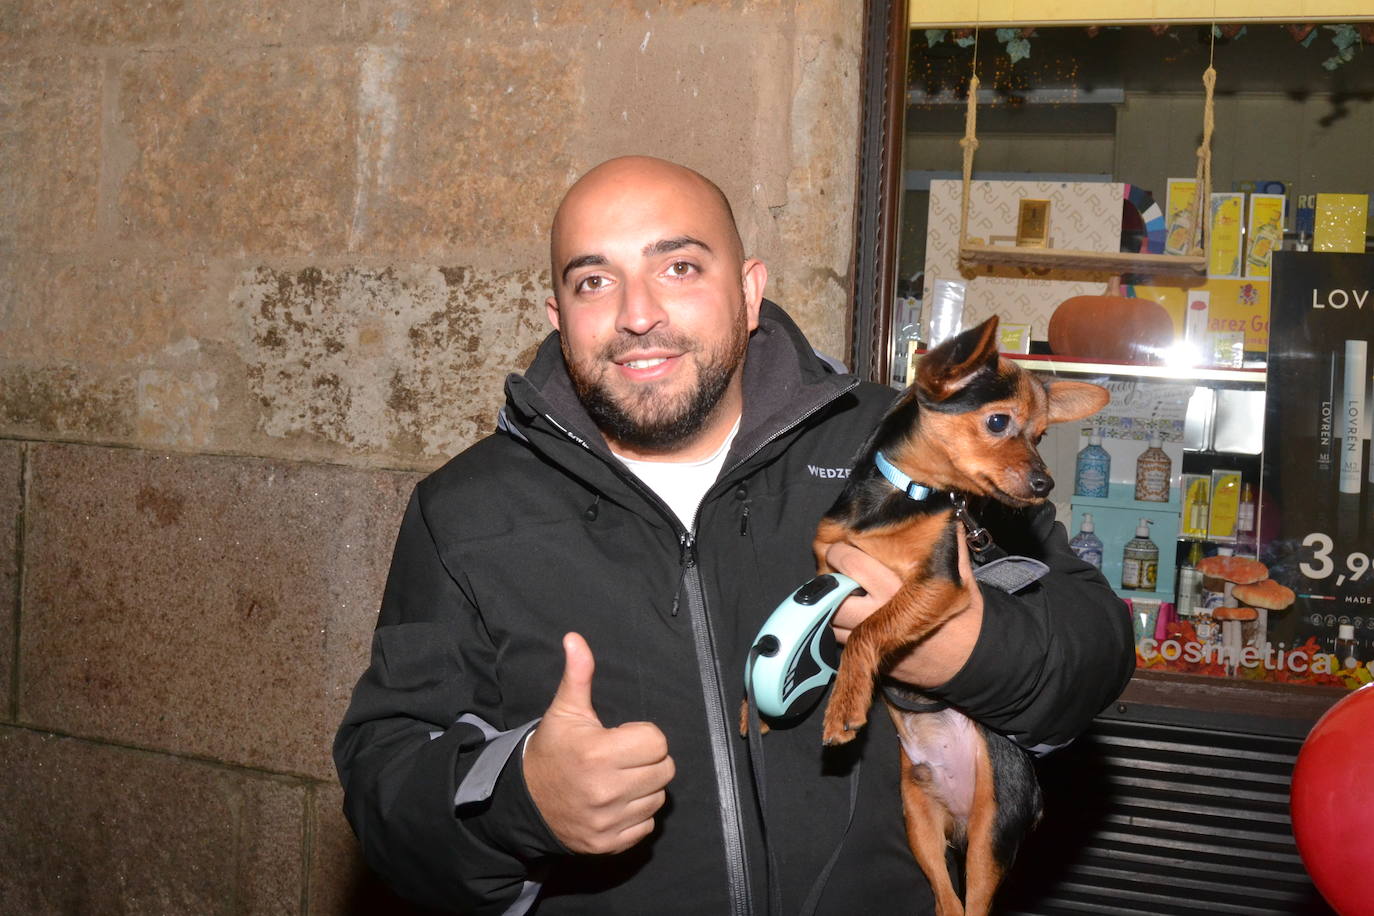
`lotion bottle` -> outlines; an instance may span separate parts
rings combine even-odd
[[[1138,457],[1136,467],[1135,497],[1136,501],[1168,502],[1170,495],[1172,470],[1171,460],[1162,447],[1164,438],[1158,433],[1153,433],[1150,438],[1148,447]]]
[[[1135,532],[1135,537],[1126,544],[1123,553],[1122,576],[1122,587],[1126,589],[1137,589],[1152,592],[1156,587],[1159,551],[1157,545],[1149,538],[1149,527],[1153,522],[1146,518],[1141,518]]]
[[[1102,565],[1103,555],[1103,543],[1094,533],[1095,527],[1091,513],[1084,513],[1080,530],[1069,543],[1071,550],[1081,559],[1100,569]]]
[[[1102,446],[1102,437],[1099,429],[1092,429],[1089,438],[1089,444],[1078,452],[1076,460],[1074,495],[1098,498],[1107,498],[1109,494],[1110,466],[1110,455]]]

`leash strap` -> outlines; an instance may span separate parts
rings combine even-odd
[[[753,684],[753,667],[758,657],[758,649],[756,645],[750,649],[746,680],[747,720],[747,741],[759,815],[760,834],[766,853],[765,872],[765,882],[768,889],[768,912],[777,916],[782,916],[780,879],[773,847],[768,839],[767,814],[764,761],[758,705],[755,699]]]
[[[833,869],[839,858],[852,823],[857,804],[861,767],[861,758],[856,758],[850,776],[850,801],[848,817],[844,828],[829,859],[820,872],[800,911],[801,916],[812,916],[817,908],[824,888]]]

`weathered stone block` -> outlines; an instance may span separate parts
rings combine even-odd
[[[44,0],[8,0],[0,9],[0,39],[44,46],[92,46],[165,44],[183,37],[189,3],[185,0]]]
[[[215,0],[198,6],[193,15],[191,32],[200,40],[221,41],[236,44],[324,44],[355,43],[367,38],[361,30],[363,18],[362,8],[365,4],[356,0],[293,0],[289,4],[276,0]],[[392,6],[404,5],[390,2]]]
[[[6,361],[0,368],[0,428],[7,434],[19,436],[78,438],[122,442],[130,440],[134,426],[134,399],[133,380],[126,376],[75,365],[38,366]]]
[[[404,48],[366,47],[359,51],[356,152],[349,178],[353,191],[348,230],[349,249],[392,257],[444,261],[461,254],[467,264],[502,266],[547,260],[547,233],[553,210],[573,175],[568,121],[580,112],[581,63],[554,39],[526,33],[476,35],[465,25],[443,33],[444,44],[423,43]]]
[[[70,363],[104,367],[167,364],[199,351],[201,338],[222,339],[229,331],[228,310],[206,301],[210,270],[203,264],[180,258],[118,257],[103,253],[96,255],[59,255],[29,254],[0,265],[0,286],[8,305],[0,314],[0,360],[50,366]]]
[[[32,914],[67,913],[297,913],[301,908],[306,786],[299,782],[255,775],[214,765],[0,726],[0,811],[0,862],[0,912]]]
[[[37,727],[324,779],[335,778],[328,750],[352,687],[366,663],[371,632],[399,517],[415,475],[223,458],[158,456],[131,450],[46,445],[32,447],[19,674],[19,721]]]
[[[416,266],[370,270],[362,268],[288,271],[262,267],[243,273],[231,298],[244,325],[241,348],[253,396],[260,405],[260,430],[272,437],[305,437],[333,444],[354,453],[384,453],[430,461],[448,457],[494,429],[507,372],[525,367],[548,329],[543,303],[548,287],[547,274],[531,271],[504,273]]]
[[[102,139],[101,130],[102,63],[97,57],[55,56],[0,61],[0,145],[5,163],[0,172],[0,243],[63,249],[88,241],[97,228]]]
[[[581,136],[582,169],[614,156],[637,153],[660,156],[696,169],[719,184],[732,201],[748,243],[756,213],[766,220],[769,207],[785,204],[790,152],[786,130],[792,91],[792,61],[788,36],[764,17],[757,20],[693,9],[680,15],[616,19],[580,34],[572,55],[598,61],[595,73],[614,72],[616,79],[599,79],[589,68],[582,117],[598,128]]]
[[[146,54],[130,58],[118,71],[118,108],[113,127],[129,159],[118,178],[119,236],[125,240],[156,243],[182,249],[239,252],[308,253],[343,249],[354,195],[355,138],[351,129],[357,66],[352,53],[341,48],[265,48],[260,51]]]
[[[10,721],[13,712],[10,708],[11,680],[14,667],[14,640],[17,609],[17,591],[19,579],[18,550],[22,517],[22,497],[23,445],[11,442],[0,442],[0,721]]]

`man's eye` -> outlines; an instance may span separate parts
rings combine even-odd
[[[603,287],[606,279],[598,275],[591,275],[578,282],[575,288],[579,291],[585,290],[590,291],[596,291]]]
[[[999,434],[1005,431],[1010,424],[1011,417],[1006,414],[993,414],[988,417],[986,421],[987,430],[995,434]]]
[[[681,261],[675,261],[669,267],[668,272],[675,277],[684,277],[692,273],[696,269],[694,265],[689,262]]]

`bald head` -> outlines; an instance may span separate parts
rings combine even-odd
[[[643,156],[626,156],[606,161],[585,173],[566,193],[555,214],[551,231],[551,266],[557,287],[559,278],[567,272],[570,259],[581,255],[567,253],[571,234],[584,236],[587,225],[602,220],[618,207],[660,205],[665,216],[686,216],[703,225],[709,226],[718,246],[724,249],[716,253],[743,264],[744,251],[729,201],[717,185],[692,169],[658,158]]]
[[[609,160],[586,174],[568,191],[555,216],[550,239],[554,294],[545,301],[550,324],[558,331],[565,364],[579,398],[609,444],[622,455],[650,460],[696,460],[721,445],[742,412],[742,372],[750,334],[757,328],[768,269],[758,260],[746,259],[729,205],[719,188],[693,170],[648,156]]]

